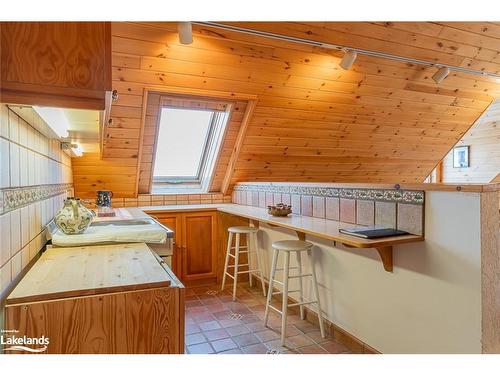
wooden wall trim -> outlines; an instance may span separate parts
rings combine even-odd
[[[221,193],[226,194],[229,188],[236,164],[238,160],[249,123],[256,106],[257,102],[256,100],[249,100],[244,117],[241,124],[235,144],[233,148],[232,152],[221,187]]]
[[[481,308],[482,320],[481,325],[482,331],[481,340],[483,353],[500,353],[500,276],[500,247],[499,224],[498,195],[495,191],[480,194],[481,252]]]
[[[144,139],[144,134],[146,118],[148,98],[149,98],[149,90],[145,88],[144,90],[142,104],[142,111],[141,124],[139,136],[139,147],[137,157],[137,165],[136,182],[135,191],[134,193],[137,197],[139,192],[140,172]],[[155,149],[156,147],[156,139],[155,141]]]

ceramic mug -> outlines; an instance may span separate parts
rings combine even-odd
[[[111,207],[111,199],[113,196],[113,192],[108,190],[101,190],[97,191],[97,198],[96,203],[98,207]]]

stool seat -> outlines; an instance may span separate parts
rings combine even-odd
[[[309,242],[300,240],[284,240],[280,241],[277,241],[272,243],[272,247],[275,249],[282,251],[305,251],[309,249],[313,246],[313,244]]]
[[[232,233],[246,234],[251,233],[257,233],[259,229],[257,227],[243,226],[234,226],[228,228],[228,231]]]

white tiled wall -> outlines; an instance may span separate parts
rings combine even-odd
[[[47,138],[3,104],[0,104],[0,200],[5,190],[15,188],[21,189],[30,186],[53,184],[65,184],[72,183],[71,158],[61,150],[59,141]],[[0,203],[0,298],[12,282],[45,245],[46,241],[43,231],[44,226],[52,219],[55,213],[61,206],[67,194],[64,193],[17,208],[8,212]]]

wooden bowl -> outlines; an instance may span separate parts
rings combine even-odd
[[[282,203],[280,203],[275,206],[268,206],[268,213],[273,216],[284,217],[288,216],[291,212],[292,214],[292,209],[291,205],[286,205]]]

